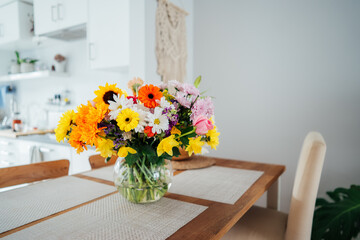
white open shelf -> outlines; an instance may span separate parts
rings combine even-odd
[[[13,74],[2,76],[0,76],[0,82],[8,82],[24,80],[33,79],[46,78],[53,77],[57,78],[58,77],[67,77],[69,76],[68,73],[57,72],[53,71],[47,71],[40,71],[25,73]]]

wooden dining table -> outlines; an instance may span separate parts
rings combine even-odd
[[[200,240],[219,239],[227,233],[234,225],[254,204],[266,191],[267,193],[267,208],[278,209],[279,203],[278,196],[279,178],[285,170],[285,166],[281,165],[270,164],[219,158],[214,158],[210,157],[215,160],[217,166],[231,168],[260,171],[264,172],[234,204],[231,204],[208,200],[172,193],[166,193],[165,198],[173,199],[208,207],[203,212],[179,229],[168,238],[172,240],[196,239]],[[10,230],[0,234],[0,238],[30,227],[76,209],[90,203],[97,201],[110,195],[119,193],[112,192],[89,201],[51,215]],[[77,174],[72,176],[114,186],[113,182],[81,174]],[[175,171],[174,175],[180,174],[185,171]]]

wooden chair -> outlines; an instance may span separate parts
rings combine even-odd
[[[297,168],[293,189],[290,210],[288,215],[284,213],[275,210],[253,206],[235,225],[223,238],[224,240],[245,239],[270,239],[303,240],[311,238],[312,221],[316,198],[326,150],[326,145],[324,140],[320,133],[314,132],[310,132],[305,138],[302,149]]]
[[[103,167],[108,166],[115,164],[116,161],[118,157],[116,156],[112,156],[110,160],[111,161],[105,162],[105,158],[103,158],[100,154],[98,155],[93,155],[89,157],[89,161],[92,169],[95,169]]]
[[[55,178],[68,175],[69,167],[69,160],[57,160],[55,161],[51,161],[35,163],[30,164],[26,165],[17,166],[4,168],[0,168],[0,188],[12,186],[25,183],[29,183],[46,179]]]

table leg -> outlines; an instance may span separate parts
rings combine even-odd
[[[267,192],[267,208],[273,209],[275,210],[279,210],[280,201],[279,196],[280,192],[279,185],[279,179],[271,185]]]

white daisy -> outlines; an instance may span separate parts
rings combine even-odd
[[[157,104],[158,103],[160,107],[164,109],[167,108],[171,107],[171,103],[164,98],[166,97],[162,97],[160,100],[156,100]]]
[[[144,127],[148,125],[147,121],[145,120],[147,120],[147,116],[149,113],[140,109],[134,107],[134,108],[131,109],[135,111],[139,114],[140,121],[139,119],[139,122],[137,126],[134,130],[136,131],[134,132],[142,132],[144,131]]]
[[[109,103],[109,108],[111,111],[109,112],[110,118],[111,120],[115,120],[120,112],[124,109],[129,108],[133,105],[133,101],[131,99],[127,99],[124,94],[119,98],[118,96],[114,94],[114,101],[108,101]]]
[[[149,113],[147,117],[148,125],[152,127],[152,132],[155,133],[159,134],[163,131],[168,130],[169,126],[169,122],[167,117],[166,116],[162,114],[163,109],[158,107],[156,107],[153,114]]]

